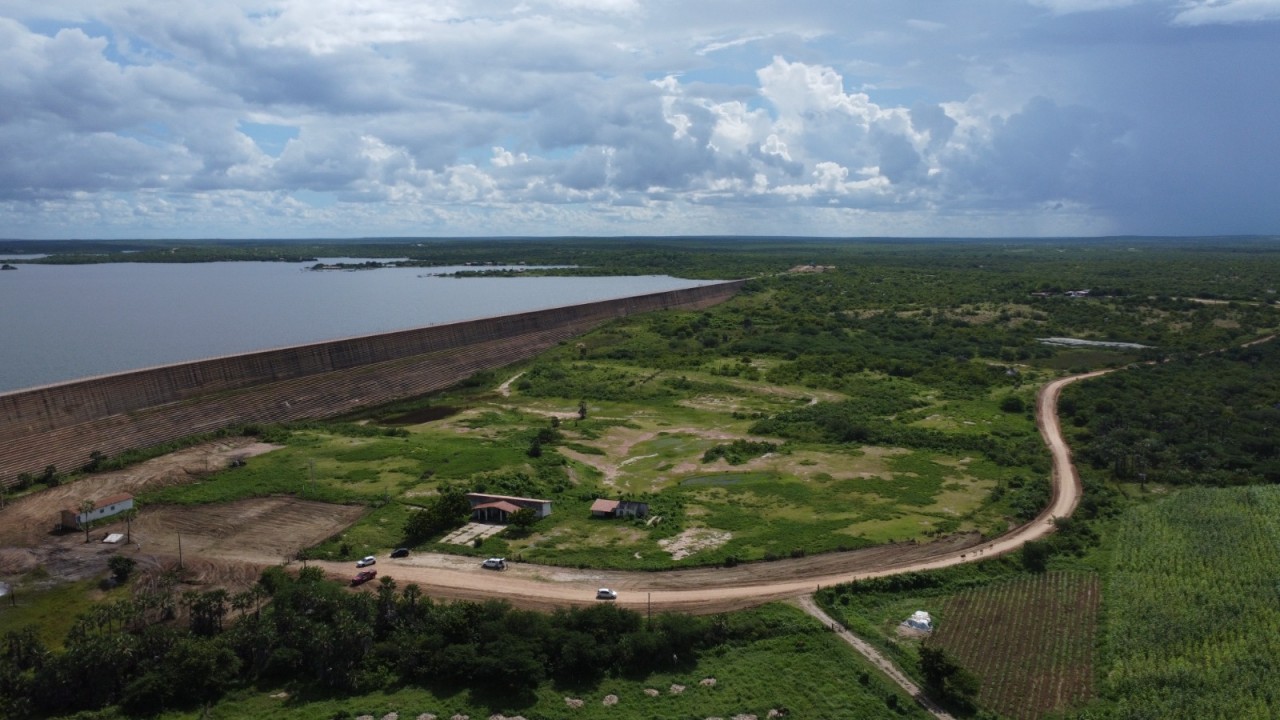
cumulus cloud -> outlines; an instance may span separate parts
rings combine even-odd
[[[673,233],[744,232],[922,234],[1036,232],[1166,232],[1212,225],[1211,203],[1153,199],[1153,193],[1184,196],[1194,184],[1170,178],[1199,177],[1233,205],[1232,228],[1261,229],[1280,225],[1280,213],[1252,189],[1280,184],[1277,170],[1255,159],[1280,154],[1279,142],[1246,118],[1276,115],[1277,82],[1264,72],[1243,85],[1246,69],[1276,65],[1278,0],[1006,0],[985,10],[943,4],[842,6],[807,0],[781,6],[759,0],[672,5],[620,0],[471,0],[418,4],[394,0],[241,0],[224,2],[109,0],[12,1],[0,13],[0,226],[17,235],[239,235]]]
[[[982,191],[988,202],[1013,205],[1049,201],[1096,201],[1112,189],[1100,181],[1109,165],[1124,163],[1123,122],[1079,106],[1063,107],[1045,97],[1031,99],[1020,111],[1006,118],[995,118],[986,142],[959,152],[951,164],[947,181]]]

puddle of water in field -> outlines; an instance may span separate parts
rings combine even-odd
[[[425,423],[446,418],[461,412],[464,408],[449,406],[430,406],[387,418],[380,422],[385,425],[408,425]]]
[[[724,473],[720,474],[695,476],[684,479],[679,483],[683,486],[725,486],[767,480],[773,477],[767,473]]]

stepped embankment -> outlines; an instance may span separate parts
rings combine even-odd
[[[745,281],[730,281],[703,286],[474,320],[199,360],[97,377],[0,394],[0,484],[13,485],[21,473],[39,474],[50,464],[66,472],[86,465],[95,451],[108,456],[242,423],[268,423],[337,416],[357,408],[411,397],[449,387],[480,371],[521,361],[616,318],[662,310],[698,310],[732,298]]]

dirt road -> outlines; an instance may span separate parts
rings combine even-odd
[[[835,631],[841,638],[869,661],[909,695],[923,708],[938,720],[955,720],[953,716],[931,699],[891,661],[869,644],[851,633],[819,608],[810,595],[798,599],[798,604],[804,611]]]

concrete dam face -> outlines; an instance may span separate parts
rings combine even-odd
[[[709,307],[733,297],[745,281],[737,281],[530,312],[194,361],[0,394],[0,484],[13,486],[22,472],[37,475],[50,464],[66,472],[89,464],[92,452],[114,455],[244,423],[268,423],[337,416],[364,407],[420,395],[450,387],[479,371],[501,367],[528,358],[615,318],[659,310],[694,310]]]

